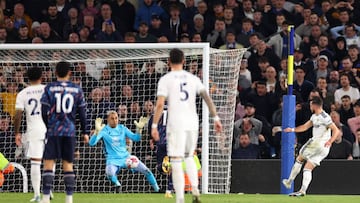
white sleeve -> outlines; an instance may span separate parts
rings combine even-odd
[[[15,109],[18,109],[24,111],[25,106],[24,105],[24,98],[22,92],[20,92],[17,96],[16,98]]]
[[[165,80],[163,76],[162,79],[161,77],[158,83],[157,96],[161,96],[168,97],[168,92],[166,78]]]
[[[196,90],[197,94],[200,94],[201,91],[206,90],[205,86],[204,85],[198,77],[196,77]]]

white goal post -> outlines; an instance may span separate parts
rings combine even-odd
[[[105,100],[108,96],[109,100],[106,104],[88,105],[89,120],[93,124],[92,118],[102,115],[107,108],[116,108],[120,112],[121,104],[128,108],[123,123],[130,125],[142,114],[146,114],[146,104],[149,100],[154,106],[157,81],[167,70],[167,61],[169,50],[173,48],[178,48],[184,51],[186,58],[185,68],[190,70],[192,66],[197,66],[196,72],[208,90],[215,103],[224,127],[223,136],[215,135],[212,121],[209,117],[209,111],[204,101],[199,106],[201,117],[201,140],[199,140],[202,168],[201,187],[202,193],[230,193],[231,165],[231,151],[233,127],[237,92],[238,78],[241,60],[246,49],[220,50],[210,48],[208,43],[136,43],[132,44],[122,43],[65,44],[1,44],[0,49],[0,70],[1,76],[6,78],[5,83],[16,83],[18,88],[26,86],[27,80],[25,73],[27,68],[34,66],[44,67],[45,82],[53,81],[54,77],[53,67],[56,62],[62,60],[68,61],[74,65],[73,80],[79,83],[83,87],[87,100],[95,101],[96,88],[101,90],[100,99]],[[112,191],[112,186],[105,177],[104,159],[101,144],[94,148],[83,145],[80,146],[80,158],[77,162],[77,191],[84,192],[105,192]],[[156,171],[156,160],[153,147],[147,132],[143,132],[143,139],[140,144],[133,143],[132,150],[156,175],[162,189],[166,188],[166,178]],[[120,179],[125,187],[123,192],[150,192],[151,188],[143,176],[123,171]],[[55,190],[63,191],[62,174],[56,173]],[[157,76],[149,77],[147,72],[151,64]],[[109,71],[110,78],[104,79],[105,69]],[[11,160],[14,155],[6,154]],[[129,100],[127,92],[132,92]],[[14,142],[13,140],[6,140],[5,142]],[[80,69],[83,64],[85,69]],[[9,154],[13,150],[8,150]]]

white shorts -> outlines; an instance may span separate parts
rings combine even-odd
[[[320,142],[312,139],[309,139],[302,147],[300,150],[299,154],[306,160],[314,164],[316,165],[314,166],[319,166],[321,161],[325,158],[326,158],[331,148],[323,146],[326,144],[324,142]]]
[[[167,135],[167,150],[168,156],[173,157],[183,157],[191,155],[193,155],[197,145],[198,135],[198,131],[183,131],[179,132],[168,132]]]
[[[25,157],[29,159],[32,158],[42,159],[44,151],[44,147],[45,145],[44,140],[28,140],[24,142],[23,141],[24,151]]]

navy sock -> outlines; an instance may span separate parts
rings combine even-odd
[[[54,176],[54,172],[51,170],[45,170],[43,173],[43,194],[46,195],[50,195],[50,191],[51,191],[53,184]]]
[[[66,195],[72,195],[74,191],[75,185],[75,175],[73,171],[69,172],[64,172],[64,179]]]

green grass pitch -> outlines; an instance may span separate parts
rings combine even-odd
[[[304,197],[289,197],[285,195],[276,195],[254,194],[248,194],[242,195],[234,194],[222,195],[213,194],[209,195],[202,195],[201,198],[202,203],[294,203],[337,203],[341,202],[345,203],[358,202],[360,201],[360,196],[350,195],[308,195]],[[163,194],[112,194],[76,193],[74,196],[74,203],[108,203],[112,202],[121,203],[171,203],[175,202],[175,199],[165,199]],[[0,193],[0,203],[28,203],[33,194],[29,193],[25,194],[21,193]],[[61,193],[57,193],[54,200],[50,203],[63,203],[65,195]],[[191,203],[191,195],[186,195],[186,202]]]

